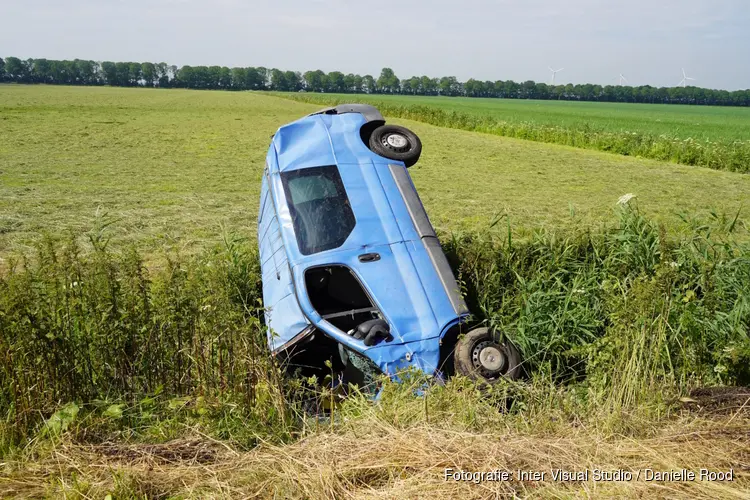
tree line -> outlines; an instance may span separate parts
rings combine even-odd
[[[692,87],[666,87],[581,84],[551,85],[534,81],[516,82],[508,80],[484,81],[472,79],[462,82],[452,76],[433,78],[426,76],[416,76],[400,80],[390,68],[384,68],[378,78],[368,75],[345,74],[337,71],[326,73],[320,70],[300,72],[261,67],[184,66],[180,67],[163,63],[113,62],[109,61],[29,59],[23,60],[16,57],[0,58],[0,82],[59,84],[64,85],[105,85],[127,87],[147,87],[227,90],[267,90],[293,92],[350,93],[459,96],[500,98],[679,104],[738,106],[750,106],[750,90],[727,91]]]

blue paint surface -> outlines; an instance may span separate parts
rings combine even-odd
[[[389,168],[405,168],[404,163],[384,158],[370,151],[360,138],[360,128],[366,120],[359,112],[336,115],[320,114],[306,117],[280,128],[274,136],[268,152],[261,193],[258,229],[266,320],[269,330],[269,345],[272,350],[281,349],[311,325],[346,346],[369,357],[384,373],[394,376],[400,370],[413,366],[428,374],[436,373],[440,357],[440,338],[468,315],[464,309],[457,311],[451,303],[448,294],[417,230]],[[304,256],[298,246],[281,178],[283,172],[330,165],[337,165],[357,224],[340,247]],[[345,265],[354,272],[389,325],[393,340],[368,347],[322,318],[314,309],[306,292],[304,274],[307,269],[323,265]],[[378,253],[381,259],[376,262],[360,263],[357,256],[365,253]]]

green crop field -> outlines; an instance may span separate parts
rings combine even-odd
[[[375,103],[430,106],[443,110],[468,113],[516,122],[534,122],[550,126],[576,127],[586,125],[598,130],[613,132],[645,132],[684,139],[707,140],[731,140],[750,141],[750,108],[731,107],[592,102],[454,97],[387,95],[362,95],[328,94],[333,97],[354,102],[364,101]]]
[[[550,101],[533,101],[490,99],[299,93],[277,93],[272,94],[296,101],[332,105],[358,100],[375,104],[386,114],[444,127],[569,146],[721,170],[750,173],[750,137],[748,133],[750,110],[743,108],[698,107],[657,105]]]
[[[321,107],[319,95],[309,104],[263,93],[122,88],[0,85],[0,498],[485,498],[490,497],[601,498],[741,498],[750,488],[747,453],[750,424],[750,229],[750,175],[545,143],[479,133],[470,117],[496,110],[424,115],[432,106],[383,106],[390,122],[411,127],[423,140],[423,156],[410,171],[477,324],[486,325],[519,347],[524,377],[485,385],[459,375],[441,384],[421,373],[400,374],[400,384],[381,376],[377,404],[366,389],[332,387],[333,372],[322,379],[288,376],[268,351],[255,232],[261,174],[271,134],[280,126]],[[644,470],[733,472],[732,481],[649,481],[638,477]],[[546,471],[546,480],[517,477],[479,484],[446,476],[447,471]],[[553,481],[555,470],[632,473],[632,481]],[[551,103],[586,124],[585,106]],[[637,128],[654,126],[645,112],[628,117]],[[627,193],[637,198],[617,203]]]
[[[115,242],[136,242],[143,248],[176,247],[191,250],[217,240],[223,226],[253,237],[261,172],[270,135],[281,125],[316,109],[316,105],[297,103],[260,93],[0,85],[0,256],[28,248],[41,232],[62,234],[90,229],[99,213],[116,219]],[[507,217],[515,231],[597,224],[611,219],[613,206],[621,195],[635,193],[644,212],[669,223],[670,230],[679,228],[679,213],[706,215],[712,210],[733,216],[750,197],[750,176],[483,135],[402,120],[394,121],[412,127],[424,141],[424,155],[411,173],[434,224],[443,232],[485,228],[498,217]]]

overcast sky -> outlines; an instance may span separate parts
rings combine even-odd
[[[391,67],[400,78],[420,75],[497,80],[550,81],[548,66],[565,69],[556,76],[556,82],[616,84],[621,72],[632,85],[675,86],[680,80],[683,66],[698,86],[733,90],[750,88],[750,0],[347,0],[0,0],[0,56],[163,62],[178,65],[264,66],[303,71],[313,69],[377,75],[383,66]]]

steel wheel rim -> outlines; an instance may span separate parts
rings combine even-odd
[[[507,372],[508,366],[508,356],[503,346],[489,340],[485,340],[475,344],[472,350],[472,365],[484,378],[491,379],[496,378]]]
[[[408,139],[404,135],[397,133],[391,133],[384,136],[382,140],[382,144],[389,149],[401,152],[407,150],[409,147],[409,143]]]

